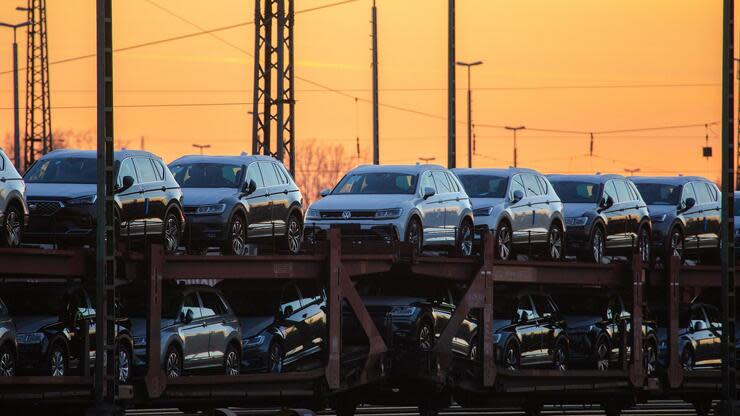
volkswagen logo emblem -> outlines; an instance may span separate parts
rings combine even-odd
[[[342,214],[342,218],[346,220],[351,218],[351,211],[343,211]]]

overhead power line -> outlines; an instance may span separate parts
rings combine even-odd
[[[242,106],[251,105],[251,102],[211,102],[209,103],[154,103],[132,104],[120,104],[114,105],[114,108],[148,108],[171,107],[198,107],[221,106]],[[54,106],[53,109],[93,109],[98,108],[94,105],[73,105],[69,106]],[[0,110],[13,110],[13,107],[0,107]]]

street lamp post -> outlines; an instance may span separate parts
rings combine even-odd
[[[526,129],[526,127],[524,126],[515,126],[517,127],[509,126],[505,126],[505,129],[513,131],[513,166],[517,168],[517,131],[520,130]]]
[[[201,145],[203,144],[192,144],[192,146],[199,149],[200,151],[200,155],[202,155],[204,154],[203,150],[211,147],[211,145],[209,144]]]
[[[432,161],[436,160],[436,157],[418,157],[418,160],[427,164]]]
[[[629,169],[631,168],[625,168],[624,171],[630,175],[628,176],[633,176],[637,173],[641,171],[641,169],[639,168],[635,168]]]
[[[472,115],[471,106],[472,99],[471,86],[471,66],[477,66],[483,64],[483,61],[478,61],[469,63],[458,61],[457,65],[467,67],[467,131],[468,153],[468,167],[472,169],[472,124],[471,113]]]
[[[27,21],[19,24],[11,24],[0,22],[0,26],[11,28],[13,31],[13,43],[12,47],[13,55],[13,73],[14,95],[14,163],[16,168],[20,170],[20,154],[19,121],[19,101],[18,78],[18,49],[16,32],[18,28],[27,26],[31,23]]]

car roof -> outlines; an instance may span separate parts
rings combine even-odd
[[[228,155],[186,155],[178,158],[169,164],[172,165],[190,163],[217,163],[239,165],[245,165],[255,161],[265,161],[278,162],[278,160],[270,156],[256,155],[245,155],[230,156]]]
[[[417,174],[429,170],[434,170],[445,171],[446,169],[440,165],[430,164],[419,164],[415,165],[361,165],[349,171],[353,173],[382,172],[404,173],[409,174]]]
[[[682,185],[686,183],[694,181],[698,181],[711,182],[706,178],[698,176],[634,176],[629,178],[635,183],[654,183],[676,185]]]
[[[490,175],[499,176],[512,176],[518,173],[527,173],[540,174],[539,172],[533,169],[527,168],[520,168],[510,167],[508,168],[457,168],[450,170],[456,174],[464,175],[467,174]]]
[[[43,156],[42,159],[75,157],[84,158],[97,158],[97,150],[63,149],[56,149]],[[114,158],[117,160],[121,160],[129,157],[136,156],[150,157],[157,159],[161,159],[160,157],[146,151],[138,150],[131,150],[123,149],[114,152]]]
[[[578,175],[564,174],[551,174],[546,177],[551,181],[578,181],[593,182],[604,183],[609,180],[614,179],[628,179],[623,176],[618,174],[596,174],[586,175],[582,174]]]

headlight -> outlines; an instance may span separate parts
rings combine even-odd
[[[137,336],[139,337],[134,337],[133,340],[134,346],[142,346],[146,345],[146,336]]]
[[[308,209],[308,210],[306,214],[306,219],[320,219],[320,212],[316,209]]]
[[[496,334],[493,334],[493,342],[494,344],[499,343],[502,337],[502,334],[498,333],[494,333]]]
[[[16,337],[17,342],[21,344],[36,344],[40,343],[44,340],[45,336],[43,333],[29,333],[25,334],[17,334]]]
[[[66,201],[67,206],[68,205],[90,205],[95,203],[97,199],[97,195],[95,193],[94,195],[90,195],[82,197],[71,199]]]
[[[659,215],[651,215],[650,217],[652,222],[654,223],[658,223],[663,222],[666,220],[667,214],[661,214]]]
[[[258,346],[263,344],[265,339],[265,335],[259,335],[254,337],[246,339],[242,342],[244,347],[249,347],[249,348]]]
[[[586,225],[588,221],[588,217],[567,217],[566,216],[565,221],[566,226],[584,226]]]
[[[416,311],[417,308],[412,306],[404,306],[400,307],[394,307],[391,312],[392,317],[409,317],[413,315]]]
[[[401,216],[402,210],[401,208],[395,208],[393,209],[388,209],[380,210],[376,211],[375,216],[376,219],[386,219],[397,218]]]
[[[216,205],[211,205],[201,206],[197,207],[196,212],[196,214],[220,214],[224,212],[225,210],[225,204],[214,204]]]
[[[473,212],[474,217],[477,216],[490,216],[493,210],[493,207],[485,207],[487,208],[482,208],[474,209]]]

